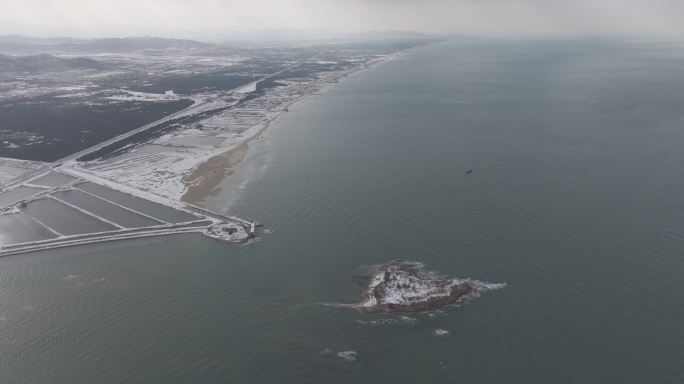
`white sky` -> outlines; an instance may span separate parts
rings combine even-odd
[[[339,32],[374,30],[413,30],[431,33],[474,33],[501,34],[530,33],[593,34],[600,33],[621,34],[684,33],[684,0],[0,0],[0,34],[18,33],[32,35],[109,36],[132,35],[154,35],[176,37],[215,38],[230,31],[243,31],[270,28],[319,28]]]

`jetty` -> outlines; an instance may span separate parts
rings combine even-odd
[[[245,242],[256,236],[256,223],[244,218],[223,215],[198,206],[173,200],[148,192],[125,186],[59,165],[54,167],[47,167],[22,178],[0,193],[0,233],[4,234],[0,241],[0,256],[10,255],[101,242],[184,233],[202,233],[211,238],[234,243]]]

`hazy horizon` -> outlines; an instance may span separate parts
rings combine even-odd
[[[547,35],[630,34],[684,34],[684,3],[673,0],[576,0],[571,3],[559,0],[396,0],[348,0],[343,2],[328,0],[257,0],[251,1],[223,0],[149,0],[145,1],[123,0],[116,1],[106,0],[87,1],[79,0],[1,0],[3,11],[0,15],[0,35],[15,34],[43,37],[75,37],[152,36],[208,40],[221,39],[266,29],[324,30],[333,33],[349,33],[380,30],[389,31],[396,30],[415,31],[431,34],[480,34],[497,35],[520,34]]]

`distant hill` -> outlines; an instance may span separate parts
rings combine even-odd
[[[62,58],[46,54],[23,56],[12,56],[0,54],[0,72],[56,72],[79,69],[105,69],[107,65],[101,62],[87,58]]]
[[[152,37],[132,37],[128,38],[107,38],[95,40],[91,40],[75,45],[74,48],[90,51],[104,51],[113,52],[128,51],[151,50],[184,49],[205,49],[213,46],[212,44],[204,43],[192,40],[182,39],[171,39]]]
[[[217,48],[218,45],[186,39],[177,39],[153,37],[134,37],[91,39],[61,38],[40,38],[15,35],[0,36],[0,51],[26,54],[40,52],[60,52],[64,51],[79,52],[131,52],[149,50],[203,50]],[[266,29],[247,32],[223,32],[223,37],[227,44],[253,41],[262,42],[315,41],[347,41],[370,40],[396,40],[429,39],[436,37],[414,31],[375,31],[355,33],[344,33],[332,32],[321,29],[298,29],[284,28],[282,29]]]
[[[62,37],[64,38],[44,38],[30,37],[19,35],[5,35],[0,37],[0,47],[5,45],[10,46],[54,46],[59,45],[72,44],[84,41],[84,40]]]
[[[17,35],[7,35],[5,36],[0,36],[0,50],[9,51],[19,50],[38,51],[65,50],[91,52],[122,52],[148,50],[191,49],[204,49],[213,47],[213,45],[192,40],[182,39],[172,39],[153,37],[137,37],[115,38],[91,39],[57,38],[43,38],[29,37]]]

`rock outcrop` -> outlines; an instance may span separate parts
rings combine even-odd
[[[418,262],[394,261],[387,264],[378,266],[370,280],[366,294],[366,299],[359,307],[368,310],[376,310],[388,312],[416,312],[436,309],[456,303],[465,298],[474,296],[485,290],[501,288],[505,284],[489,284],[467,279],[454,279],[426,270],[423,264]]]

